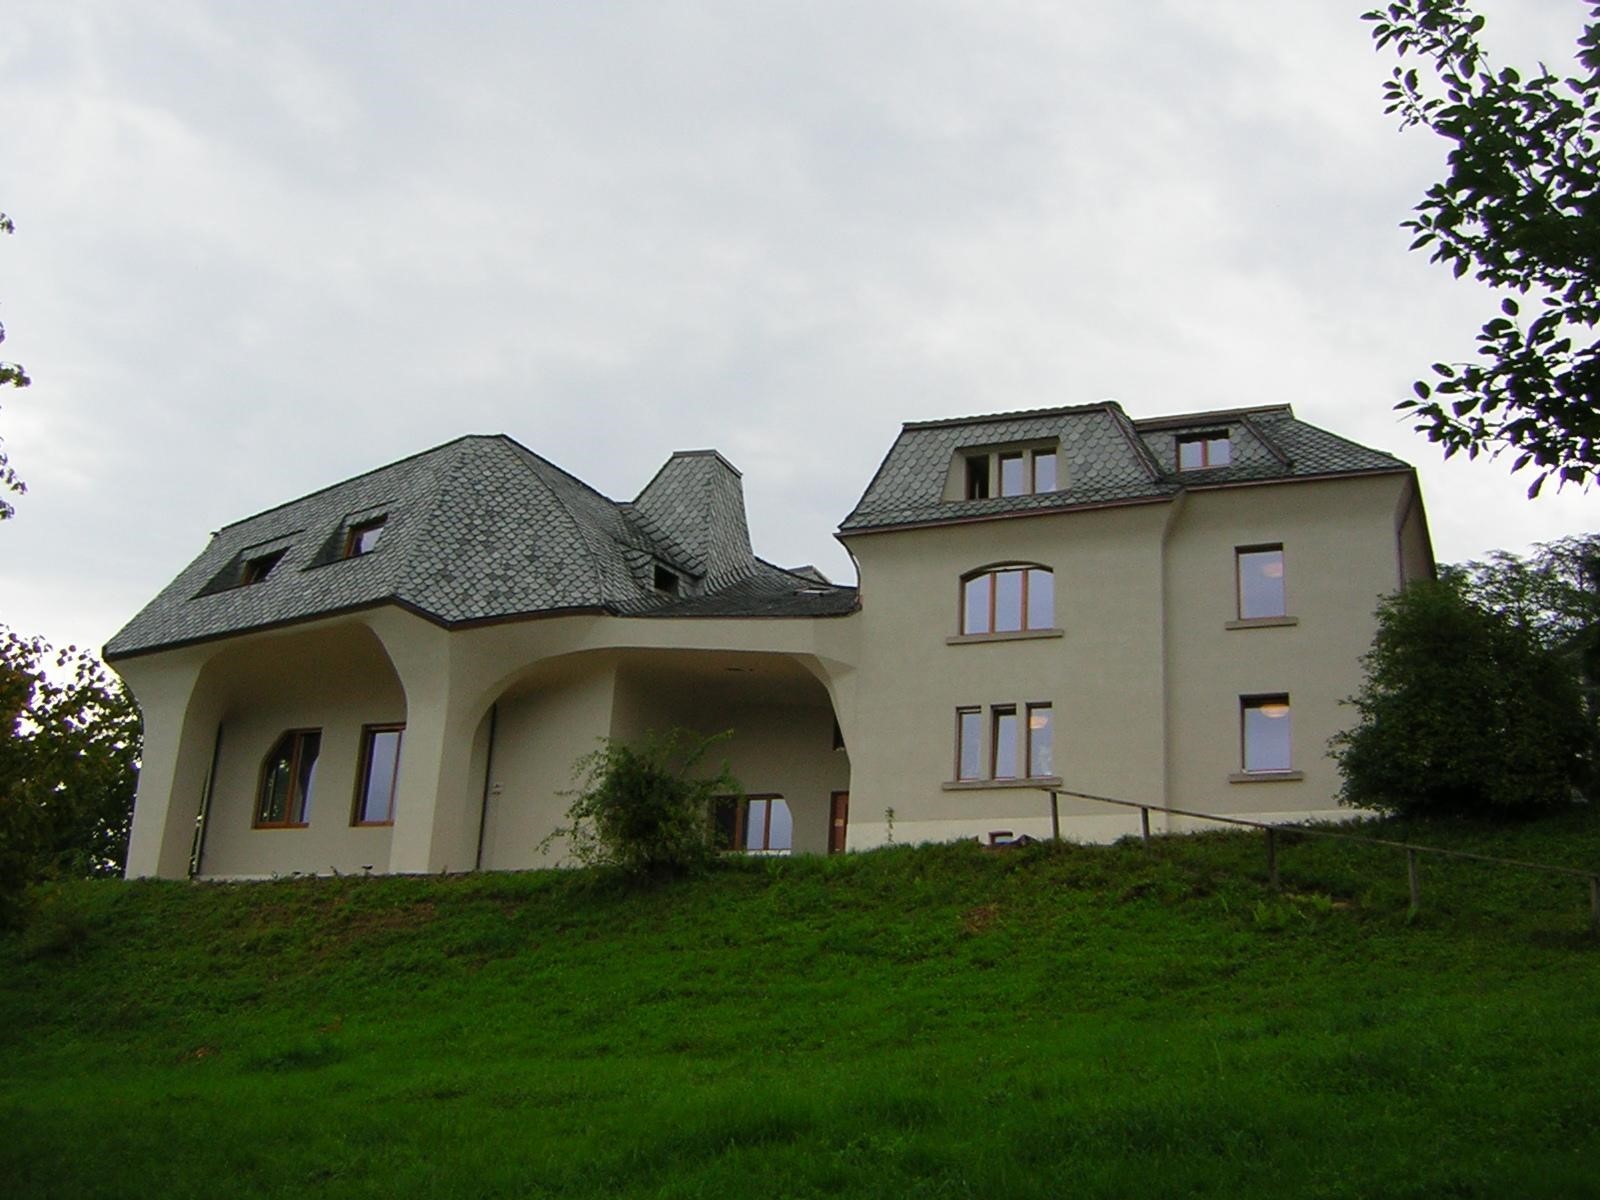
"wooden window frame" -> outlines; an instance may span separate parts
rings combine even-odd
[[[341,558],[348,559],[363,557],[376,551],[377,541],[369,548],[365,550],[360,549],[361,538],[367,533],[385,528],[387,520],[387,513],[351,525],[347,531]]]
[[[1203,470],[1232,465],[1232,442],[1230,430],[1223,429],[1177,435],[1174,440],[1174,458],[1176,469],[1181,472]],[[1187,445],[1199,445],[1201,462],[1195,466],[1185,467],[1182,462],[1183,448]],[[1228,455],[1226,461],[1218,463],[1212,461],[1211,443],[1220,441],[1228,446]]]
[[[299,780],[305,743],[310,734],[318,738],[317,758],[320,758],[322,730],[319,726],[286,730],[274,741],[260,769],[252,817],[252,829],[293,829],[309,827],[308,813],[311,797],[309,793],[298,795],[298,820],[293,819],[296,814],[296,792],[299,788]],[[263,802],[272,766],[277,760],[277,751],[288,739],[293,739],[289,759],[290,791],[283,821],[262,821]]]
[[[773,849],[770,844],[771,839],[773,802],[783,802],[787,805],[786,795],[780,793],[757,793],[740,796],[717,796],[712,803],[717,804],[731,801],[735,807],[734,835],[732,847],[718,847],[722,853],[743,854],[752,853],[769,855],[774,854],[793,853],[793,809],[789,808],[791,825],[791,842],[789,847]],[[748,830],[749,806],[752,801],[765,801],[762,846],[753,848],[746,845]]]
[[[1054,776],[1053,763],[1051,771],[1045,772],[1035,771],[1035,765],[1033,717],[1036,712],[1045,712],[1050,714],[1049,721],[1051,732],[1050,740],[1052,760],[1054,755],[1054,735],[1053,702],[1028,702],[1025,706],[1025,723],[1022,731],[1025,744],[1025,761],[1023,765],[1028,779],[1047,778]]]
[[[351,827],[381,827],[393,825],[398,781],[405,726],[404,722],[362,725],[361,744],[356,789],[353,799]],[[394,773],[389,783],[388,807],[389,817],[385,820],[369,820],[363,816],[372,766],[372,755],[376,734],[393,732],[400,735],[396,748]]]
[[[1003,498],[1014,498],[1031,494],[1031,456],[1027,451],[1004,451],[995,455],[995,479],[998,495]],[[1013,462],[1018,465],[1019,484],[1020,490],[1012,492],[1005,491],[1005,476],[1007,464]]]
[[[1020,726],[1014,724],[1020,719],[1018,706],[1013,703],[990,705],[990,731],[989,780],[1010,781],[1027,777],[1018,773],[1002,775],[998,771],[1001,746],[1001,724],[1003,718],[1009,717],[1015,726],[1011,748],[1019,770],[1026,770],[1026,764],[1020,760],[1025,751]]]
[[[1054,591],[1052,586],[1052,611],[1049,615],[1049,624],[1034,624],[1032,618],[1032,571],[1042,571],[1054,577],[1054,569],[1037,563],[1015,563],[998,565],[974,571],[962,576],[958,582],[958,629],[962,638],[1011,637],[1019,634],[1036,633],[1055,628]],[[997,627],[997,576],[1008,573],[1021,573],[1020,622],[1018,629],[1001,631]],[[967,587],[980,578],[986,580],[988,629],[980,631],[970,631],[967,626]]]
[[[1241,621],[1264,620],[1286,617],[1288,612],[1287,577],[1283,543],[1265,543],[1256,545],[1236,546],[1234,551],[1235,567],[1236,618]],[[1243,565],[1242,560],[1245,555],[1274,552],[1278,554],[1280,576],[1283,580],[1283,600],[1278,613],[1246,615],[1244,610]]]
[[[983,710],[981,706],[958,706],[956,710],[955,765],[953,777],[957,782],[974,781],[983,779],[982,766],[984,761],[983,748]],[[965,717],[977,717],[975,725],[977,773],[969,776],[962,773],[964,754],[964,721]]]

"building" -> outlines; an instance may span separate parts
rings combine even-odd
[[[1335,812],[1327,738],[1344,726],[1379,597],[1434,569],[1415,474],[1405,463],[1297,420],[1287,405],[1138,421],[1110,403],[906,425],[839,534],[859,566],[859,589],[832,585],[811,568],[779,569],[751,553],[739,472],[712,450],[675,454],[632,502],[614,502],[506,437],[465,437],[229,526],[105,648],[146,714],[145,748],[128,875],[247,877],[299,872],[512,869],[555,864],[574,761],[605,737],[632,739],[651,729],[733,730],[726,754],[747,795],[716,814],[729,846],[757,852],[822,852],[908,841],[1048,831],[1045,785],[1210,812],[1298,818]],[[1084,802],[1062,808],[1065,833],[1098,839],[1129,831],[1127,816]]]

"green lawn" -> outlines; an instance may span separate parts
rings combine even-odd
[[[585,873],[295,881],[260,885],[77,884],[47,893],[32,927],[0,944],[0,1193],[22,1197],[465,1197],[1600,1196],[1600,958],[1582,881],[1425,862],[1422,915],[1408,921],[1403,855],[1320,841],[1282,849],[1283,893],[1265,890],[1260,839],[1229,834],[1102,847],[1059,846],[991,855],[966,846],[901,849],[838,858],[731,862],[704,879],[643,891]],[[1520,828],[1384,824],[1383,834],[1600,870],[1600,815],[1585,812]]]

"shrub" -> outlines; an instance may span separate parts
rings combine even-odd
[[[610,737],[574,765],[579,786],[567,813],[568,827],[557,832],[567,835],[574,858],[586,866],[613,866],[632,876],[662,877],[690,873],[705,866],[716,854],[711,816],[715,798],[742,792],[724,762],[714,774],[704,775],[699,768],[713,745],[729,734],[706,737],[684,730],[648,734],[635,746]]]
[[[1380,604],[1374,647],[1363,658],[1367,678],[1352,702],[1361,717],[1355,728],[1334,736],[1329,745],[1344,777],[1339,799],[1343,804],[1406,814],[1477,815],[1526,813],[1570,803],[1586,773],[1587,728],[1581,696],[1571,671],[1510,616],[1472,601],[1458,581],[1418,582]]]

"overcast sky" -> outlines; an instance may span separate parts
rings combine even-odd
[[[1448,562],[1595,528],[1596,492],[1523,499],[1527,483],[1496,462],[1448,463],[1391,410],[1431,361],[1467,358],[1494,299],[1413,253],[1398,223],[1441,171],[1444,143],[1381,114],[1380,88],[1393,60],[1371,50],[1360,3],[1228,0],[725,3],[244,3],[10,0],[0,41],[0,206],[18,226],[0,245],[0,319],[35,386],[0,394],[0,437],[31,489],[0,529],[0,622],[97,647],[198,553],[216,527],[466,432],[505,432],[615,498],[631,498],[673,449],[715,446],[743,470],[756,552],[785,566],[811,562],[847,582],[854,572],[833,536],[903,421],[1116,399],[1134,416],[1291,401],[1300,416],[1418,465],[1439,559]],[[1481,6],[1499,60],[1566,67],[1587,5],[1578,0],[1501,0]]]

